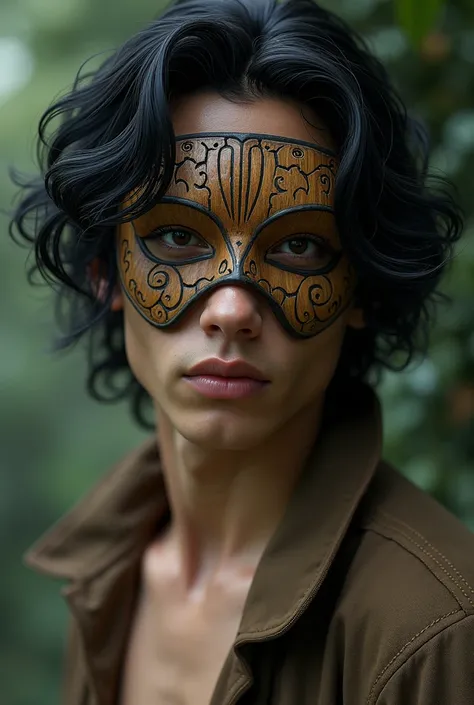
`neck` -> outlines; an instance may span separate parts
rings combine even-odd
[[[295,484],[319,433],[324,399],[310,409],[304,409],[285,426],[258,446],[245,450],[221,450],[205,449],[185,439],[161,410],[157,409],[158,440],[172,518],[167,540],[176,552],[182,580],[188,590],[200,583],[210,582],[217,575],[234,566],[245,571],[255,569],[266,546],[282,517]]]

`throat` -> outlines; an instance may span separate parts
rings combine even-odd
[[[140,595],[132,625],[124,666],[120,705],[134,705],[138,702],[179,702],[185,705],[208,705],[224,665],[230,654],[237,635],[247,597],[253,578],[253,571],[222,573],[204,587],[197,584],[190,590],[186,590],[181,581],[177,557],[168,543],[158,539],[148,547],[143,557]]]

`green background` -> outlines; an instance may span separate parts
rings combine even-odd
[[[0,216],[0,508],[2,561],[0,591],[0,705],[47,705],[58,700],[66,610],[55,582],[33,574],[21,565],[22,552],[122,455],[145,437],[131,422],[126,405],[100,405],[90,400],[84,391],[85,357],[82,345],[69,353],[52,355],[49,350],[53,331],[51,296],[47,289],[26,287],[27,251],[14,246],[6,232],[6,216]],[[418,484],[430,491],[474,530],[474,186],[474,3],[470,0],[457,0],[444,4],[438,0],[333,0],[325,3],[362,31],[387,67],[409,107],[428,122],[432,138],[432,169],[453,179],[467,217],[466,231],[443,289],[453,297],[453,304],[440,309],[428,359],[403,373],[386,375],[381,392],[385,418],[385,455]],[[159,0],[114,0],[113,4],[88,0],[0,0],[0,208],[10,208],[13,191],[6,172],[9,165],[32,170],[36,124],[46,106],[69,87],[80,64],[91,55],[115,47],[156,15],[164,4]]]

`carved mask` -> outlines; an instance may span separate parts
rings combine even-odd
[[[177,322],[185,311],[203,294],[218,286],[238,283],[258,292],[267,299],[281,325],[292,335],[306,337],[318,334],[330,325],[351,302],[355,286],[355,272],[341,248],[333,212],[336,154],[311,144],[272,136],[220,133],[214,134],[202,133],[178,138],[174,175],[166,194],[150,211],[132,222],[121,225],[119,233],[118,264],[123,288],[136,309],[153,325],[163,329]]]

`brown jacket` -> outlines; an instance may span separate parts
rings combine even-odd
[[[382,429],[379,402],[372,391],[363,387],[346,416],[324,428],[290,501],[287,512],[264,553],[250,589],[239,631],[214,690],[212,705],[435,705],[474,705],[474,537],[458,520],[381,459]],[[139,580],[140,557],[147,544],[169,517],[154,439],[125,459],[26,556],[29,565],[69,581],[64,593],[71,609],[71,637],[68,652],[64,704],[69,705],[116,705],[122,660]]]

